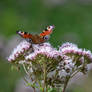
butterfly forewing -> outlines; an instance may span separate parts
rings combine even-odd
[[[31,39],[32,35],[33,34],[29,34],[28,32],[17,31],[17,35],[18,34],[23,38],[27,39]]]

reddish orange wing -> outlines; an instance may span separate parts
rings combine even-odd
[[[33,35],[26,32],[17,31],[17,35],[18,34],[23,38],[27,39],[31,39],[32,36]]]
[[[43,43],[47,41],[49,37],[47,36],[51,34],[54,28],[54,26],[48,26],[42,33],[41,32],[39,36],[38,34],[36,35],[37,34],[33,35],[32,34],[25,32],[17,31],[17,35],[18,34],[23,38],[27,40],[29,42],[33,42],[31,43],[38,44]]]
[[[54,28],[54,26],[48,26],[41,34],[40,32],[40,36],[44,36],[49,35],[51,34]]]

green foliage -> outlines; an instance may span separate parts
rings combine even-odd
[[[17,79],[21,76],[20,75],[17,71],[11,71],[11,67],[10,69],[11,65],[10,64],[1,59],[0,60],[0,92],[14,92],[14,89],[16,84],[15,84]]]
[[[25,86],[29,86],[35,88],[39,88],[35,83],[31,84],[32,83],[26,83],[28,84]]]
[[[50,92],[56,92],[58,91],[54,88],[51,88],[47,91]]]
[[[92,6],[90,5],[84,5],[76,3],[68,3],[64,5],[54,6],[55,5],[51,6],[49,3],[47,7],[45,4],[46,3],[41,0],[38,1],[34,0],[29,1],[21,0],[12,2],[11,0],[5,1],[1,0],[1,6],[2,4],[0,11],[1,9],[0,22],[0,33],[1,33],[5,35],[10,37],[13,33],[14,35],[16,30],[20,30],[27,31],[32,33],[35,32],[39,33],[42,32],[43,28],[45,28],[46,25],[54,24],[56,27],[55,31],[54,31],[50,40],[54,46],[59,45],[63,42],[68,41],[77,43],[85,47],[90,48],[91,48],[91,46],[92,40],[89,39],[92,39],[91,35],[92,33],[92,25],[91,27],[92,21],[92,17],[91,19],[92,14],[91,9],[92,11]],[[86,45],[85,43],[86,40]],[[7,7],[6,5],[7,3]],[[58,41],[59,40],[61,41]]]
[[[19,68],[17,66],[13,65],[11,67],[11,71],[15,71],[13,70],[17,71]]]

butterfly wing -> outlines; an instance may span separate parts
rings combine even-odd
[[[54,28],[54,26],[49,26],[41,33],[39,34],[41,35],[33,35],[29,33],[20,31],[17,31],[17,35],[18,34],[23,38],[27,40],[29,42],[31,42],[35,44],[38,44],[46,42],[49,38],[49,36],[52,32]]]
[[[19,31],[15,32],[27,41],[30,42],[34,44],[39,44],[44,42],[44,41],[43,37],[41,37],[38,35],[33,35],[26,32]]]
[[[27,32],[18,31],[15,33],[19,34],[22,38],[29,39],[33,38],[32,37],[32,34],[27,33]]]
[[[40,36],[46,36],[51,34],[54,28],[54,26],[48,26],[41,34],[40,32]]]
[[[41,33],[40,32],[40,36],[44,36],[49,35],[52,33],[52,30],[49,31],[45,30]]]

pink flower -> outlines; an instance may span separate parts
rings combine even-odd
[[[92,55],[91,51],[87,50],[84,49],[84,50],[77,47],[77,45],[70,43],[64,43],[59,49],[63,55],[71,55],[76,56],[76,55],[80,57],[86,57],[86,59],[90,60],[87,62],[92,62]]]
[[[19,56],[24,54],[26,51],[30,49],[31,44],[26,41],[21,42],[13,51],[12,53],[8,58],[9,63],[10,62],[15,61],[18,57],[19,59]]]
[[[33,45],[34,52],[29,54],[30,55],[26,56],[27,61],[29,58],[30,60],[35,59],[35,58],[38,54],[45,55],[49,58],[56,58],[62,54],[54,48],[48,43],[44,43],[41,45],[37,44],[39,45]]]

